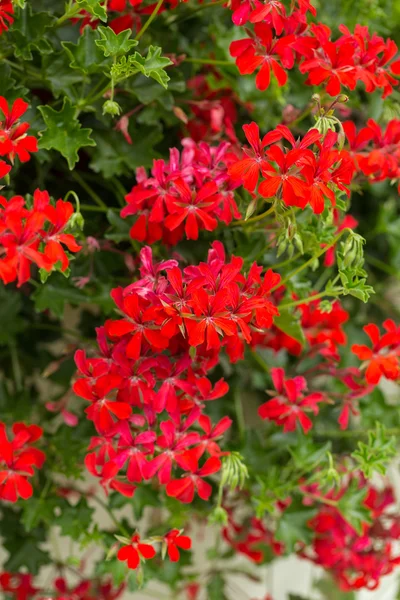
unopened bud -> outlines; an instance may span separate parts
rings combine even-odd
[[[103,114],[109,114],[113,116],[117,116],[121,113],[121,109],[120,105],[116,102],[112,100],[107,100],[103,105]]]

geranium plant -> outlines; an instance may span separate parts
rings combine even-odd
[[[0,382],[0,518],[4,559],[0,574],[0,591],[6,600],[110,600],[163,595],[153,583],[161,582],[168,597],[187,600],[245,598],[242,591],[231,592],[231,574],[258,579],[256,566],[292,554],[325,568],[328,579],[317,584],[327,599],[353,597],[354,590],[373,589],[399,564],[400,514],[387,470],[397,451],[396,438],[400,432],[399,207],[400,156],[399,57],[395,40],[400,28],[400,8],[386,0],[325,3],[318,0],[157,0],[34,0],[0,0],[0,324],[1,377]],[[213,541],[207,559],[199,562],[193,552],[205,527]],[[273,599],[273,589],[264,589],[264,598]]]

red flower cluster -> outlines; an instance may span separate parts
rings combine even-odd
[[[34,467],[41,468],[45,460],[45,453],[31,445],[42,437],[43,431],[38,425],[26,425],[23,423],[14,423],[12,427],[13,438],[11,442],[7,436],[5,423],[0,422],[0,499],[14,503],[20,498],[27,499],[32,496],[33,490],[28,478],[34,476]]]
[[[109,581],[89,580],[83,579],[76,585],[70,587],[64,578],[59,577],[53,581],[53,590],[50,598],[57,600],[116,600],[120,598],[125,589],[125,583],[116,588]],[[0,575],[0,589],[7,594],[7,598],[11,600],[48,600],[49,596],[48,591],[35,586],[32,575],[28,574],[3,572]]]
[[[392,61],[397,54],[397,45],[390,39],[385,40],[376,34],[370,34],[368,27],[357,25],[353,34],[343,25],[339,28],[342,35],[335,41],[331,41],[331,30],[325,24],[309,25],[307,21],[307,12],[315,15],[315,11],[308,1],[293,4],[292,12],[288,14],[283,4],[275,0],[269,0],[265,2],[245,0],[233,0],[231,6],[234,11],[233,18],[235,24],[240,25],[249,20],[254,26],[254,31],[246,30],[250,37],[231,42],[230,54],[235,58],[240,74],[253,74],[257,69],[256,86],[262,91],[269,87],[272,73],[281,87],[287,80],[287,71],[298,65],[300,72],[309,74],[305,84],[312,85],[326,84],[326,92],[332,96],[338,95],[342,88],[355,89],[357,81],[362,81],[368,93],[381,89],[384,98],[390,94],[398,83],[394,76],[400,74],[400,59]]]
[[[12,0],[0,0],[0,36],[5,30],[6,32],[11,24],[12,26],[13,20],[14,8]]]
[[[234,162],[230,167],[228,172],[234,180],[241,180],[248,191],[255,191],[261,173],[262,181],[258,187],[258,193],[265,198],[279,197],[286,206],[295,206],[303,209],[309,204],[315,214],[320,214],[325,209],[325,200],[328,199],[331,205],[336,206],[335,190],[343,191],[350,196],[348,186],[352,179],[354,169],[352,160],[346,151],[340,151],[334,148],[338,138],[336,132],[330,131],[324,136],[316,129],[311,129],[301,141],[296,141],[288,128],[282,124],[261,139],[258,125],[253,122],[243,128],[251,149],[243,148],[246,158]],[[276,143],[284,139],[290,144],[291,149],[283,148]],[[309,148],[315,144],[315,152]]]
[[[188,103],[193,115],[188,121],[186,125],[190,138],[197,142],[204,140],[210,141],[217,140],[226,136],[233,145],[237,142],[236,132],[234,126],[237,120],[237,110],[241,102],[230,87],[214,89],[209,85],[208,76],[200,73],[188,81],[187,87],[191,90],[193,97]],[[213,74],[217,83],[221,77],[216,70]]]
[[[363,328],[372,343],[372,349],[365,345],[353,344],[352,351],[361,360],[366,362],[365,378],[369,384],[374,385],[378,384],[382,376],[395,381],[400,379],[400,327],[397,327],[393,321],[388,319],[383,324],[386,333],[381,335],[378,327],[374,324],[368,324]]]
[[[342,326],[349,320],[349,315],[347,311],[343,309],[339,300],[335,300],[332,304],[332,310],[328,312],[321,311],[321,300],[317,300],[298,305],[297,309],[300,314],[300,324],[309,348],[309,354],[314,355],[318,354],[330,359],[339,360],[338,346],[345,345],[347,338]],[[298,356],[302,353],[303,347],[300,342],[277,328],[275,325],[265,334],[260,334],[253,336],[253,342],[255,346],[259,346],[271,348],[277,352],[283,349],[287,350],[290,354]]]
[[[34,264],[50,273],[58,262],[62,271],[66,270],[69,264],[69,259],[63,247],[65,245],[71,253],[81,250],[73,235],[65,232],[73,212],[73,207],[71,203],[59,199],[54,207],[50,202],[50,195],[45,191],[35,190],[33,197],[33,204],[29,209],[23,196],[14,196],[8,199],[0,195],[0,277],[5,284],[17,280],[18,287],[30,279],[30,265]]]
[[[225,347],[232,362],[242,358],[244,343],[251,343],[253,330],[268,329],[278,311],[269,298],[271,289],[280,279],[270,271],[261,279],[261,268],[254,263],[247,275],[242,274],[243,259],[234,257],[227,263],[222,244],[214,241],[207,262],[181,270],[174,259],[154,265],[150,247],[141,250],[141,279],[126,287],[113,290],[112,295],[122,318],[110,321],[97,331],[101,356],[89,359],[81,349],[76,354],[76,361],[81,377],[74,384],[74,392],[91,403],[86,412],[99,434],[92,439],[86,465],[91,473],[100,478],[105,489],[111,488],[131,497],[138,483],[157,477],[160,484],[166,486],[167,494],[183,502],[192,502],[195,492],[203,499],[208,499],[212,491],[210,484],[202,479],[220,470],[220,452],[217,441],[230,426],[231,420],[226,416],[215,427],[203,413],[206,403],[225,395],[229,388],[222,379],[213,386],[206,375],[218,362],[221,348]],[[200,466],[199,462],[205,454],[210,456]],[[181,476],[175,472],[179,467]]]
[[[30,154],[38,151],[37,141],[35,137],[27,134],[29,127],[29,123],[25,122],[20,123],[20,117],[25,113],[28,108],[28,104],[21,99],[15,100],[10,111],[7,101],[4,97],[0,96],[0,111],[4,114],[4,119],[0,121],[0,156],[6,157],[13,163],[16,155],[22,162],[26,162],[30,160]]]
[[[297,376],[292,379],[285,379],[285,373],[283,368],[272,368],[271,375],[274,386],[279,395],[268,401],[259,407],[258,411],[260,418],[270,420],[274,422],[278,425],[284,427],[284,432],[294,431],[298,422],[305,433],[308,433],[312,426],[312,422],[306,412],[311,412],[316,416],[319,411],[318,403],[326,401],[326,397],[321,392],[316,392],[304,395],[307,388],[307,383],[304,377]]]
[[[228,522],[222,531],[224,539],[234,551],[245,556],[254,562],[261,563],[266,557],[266,548],[270,548],[276,556],[282,555],[284,551],[284,545],[275,539],[273,533],[265,524],[262,520],[255,517],[245,518],[241,515],[236,516],[231,508],[227,508],[228,518]]]
[[[342,516],[337,507],[324,505],[309,524],[313,531],[314,537],[311,548],[307,548],[300,554],[318,565],[330,571],[336,579],[341,589],[345,591],[356,590],[362,588],[375,589],[379,584],[381,577],[392,572],[395,567],[400,564],[400,556],[395,548],[400,535],[400,524],[399,519],[395,514],[395,498],[391,487],[380,491],[370,486],[364,505],[370,509],[373,520],[371,526],[365,523],[361,534],[357,533],[354,529]],[[335,498],[339,498],[346,491],[344,487]]]
[[[233,218],[239,219],[240,215],[234,197],[233,191],[241,182],[233,182],[228,173],[228,166],[238,159],[233,153],[230,144],[225,142],[214,148],[203,141],[198,144],[187,138],[182,143],[184,148],[181,156],[177,149],[170,149],[170,159],[168,163],[161,159],[155,159],[151,177],[147,176],[146,171],[142,168],[137,170],[137,184],[126,197],[128,205],[122,209],[121,216],[125,217],[133,214],[138,216],[130,232],[132,239],[151,244],[160,240],[169,245],[174,245],[184,237],[197,241],[200,230],[212,231],[216,229],[219,221],[229,225]]]
[[[355,124],[351,121],[347,121],[342,124],[349,144],[349,150],[356,171],[364,174],[370,181],[375,182],[386,180],[400,182],[400,119],[391,120],[387,125],[384,132],[374,120],[370,119],[367,122],[367,126],[357,131]]]
[[[137,569],[141,563],[148,559],[153,559],[156,555],[156,551],[153,545],[154,542],[161,542],[162,546],[168,554],[169,558],[173,562],[179,561],[180,557],[179,549],[189,550],[191,547],[191,540],[188,536],[182,535],[182,532],[174,528],[161,539],[150,539],[147,543],[141,541],[139,534],[134,534],[129,543],[118,550],[117,556],[120,561],[126,561],[129,569]]]

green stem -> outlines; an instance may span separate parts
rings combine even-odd
[[[335,438],[351,438],[359,436],[369,436],[370,430],[361,429],[343,430],[332,430],[320,431],[316,430],[315,435],[320,437]],[[393,435],[400,436],[400,427],[395,428],[388,428],[384,431],[389,435]]]
[[[158,0],[158,1],[154,9],[149,18],[146,22],[142,28],[138,33],[135,38],[135,40],[139,40],[143,35],[148,28],[156,17],[159,11],[160,10],[164,0]]]
[[[179,18],[175,18],[170,24],[178,24],[194,17],[197,13],[209,8],[217,6],[219,6],[226,3],[228,1],[226,0],[219,0],[215,2],[210,2],[203,4],[191,12],[191,14]]]
[[[259,354],[255,351],[251,349],[250,348],[250,352],[254,359],[262,369],[263,370],[267,373],[269,374],[270,373],[270,369],[269,367]]]
[[[289,308],[295,307],[300,305],[309,303],[320,298],[327,296],[336,296],[339,292],[336,294],[332,292],[328,294],[325,290],[324,292],[319,293],[304,299],[305,298],[301,299],[295,301],[282,304],[278,306],[279,310],[285,310]]]
[[[129,533],[122,525],[115,516],[111,508],[102,499],[95,495],[92,495],[91,498],[100,506],[107,512],[114,524],[119,530],[124,537],[130,538],[131,536]]]
[[[81,204],[80,208],[83,211],[101,212],[105,213],[109,211],[109,210],[117,212],[121,211],[119,207],[109,207],[105,206],[105,207],[94,205],[85,204]]]
[[[277,263],[271,266],[272,269],[277,269],[287,265],[296,260],[302,256],[302,254],[303,253],[299,252],[297,254],[279,263]]]
[[[270,214],[275,210],[275,206],[273,205],[266,211],[265,212],[250,218],[246,220],[239,220],[232,223],[232,226],[236,226],[245,225],[252,223],[257,222],[263,219]]]
[[[397,278],[400,279],[400,275],[397,271],[397,270],[390,266],[385,263],[379,259],[368,254],[365,254],[365,258],[368,263],[386,273],[389,275]]]
[[[9,341],[8,345],[9,347],[10,354],[12,366],[13,376],[15,384],[15,388],[17,392],[21,391],[23,388],[22,373],[17,351],[17,349],[15,341]]]
[[[112,177],[111,181],[115,187],[118,193],[117,198],[122,208],[126,205],[125,196],[126,196],[128,192],[116,177]]]
[[[189,58],[185,58],[183,62],[188,62],[196,64],[205,64],[216,65],[236,67],[236,65],[234,62],[226,60],[222,60],[205,58],[191,58],[187,57]]]
[[[88,194],[94,201],[98,206],[103,208],[107,210],[108,208],[104,202],[101,199],[96,192],[95,193],[92,189],[84,180],[78,173],[77,171],[72,171],[71,173],[71,177],[76,180],[79,184]]]
[[[340,239],[344,234],[352,230],[346,227],[337,235],[331,243],[327,245],[314,255],[307,261],[291,272],[282,280],[274,287],[271,290],[271,292],[276,290],[281,286],[287,283],[291,278],[299,273],[305,269],[312,264],[315,260],[319,258],[329,250],[333,246],[335,246]]]
[[[74,6],[70,7],[70,9],[61,17],[56,21],[55,26],[57,27],[61,25],[66,21],[69,19],[73,18],[75,16],[80,12],[81,8],[78,4]]]

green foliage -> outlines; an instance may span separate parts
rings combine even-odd
[[[212,576],[207,585],[207,592],[208,596],[207,596],[209,600],[228,600],[224,590],[225,588],[225,583],[223,578],[221,574],[217,573]]]
[[[172,64],[172,61],[168,58],[161,56],[162,49],[159,47],[150,46],[146,57],[144,57],[138,52],[128,56],[124,56],[111,67],[111,75],[114,82],[117,83],[138,73],[142,73],[146,78],[150,77],[154,79],[166,89],[170,78],[165,71],[166,67]]]
[[[63,106],[59,112],[48,106],[40,106],[38,107],[43,117],[46,127],[41,133],[39,144],[40,148],[49,150],[54,149],[61,153],[66,158],[70,171],[79,159],[78,152],[82,147],[95,146],[95,141],[90,137],[92,130],[88,128],[82,128],[77,116],[77,111],[68,98],[64,96]]]
[[[130,39],[132,33],[130,29],[121,32],[117,34],[109,27],[99,27],[97,30],[101,37],[95,43],[103,52],[105,57],[116,56],[123,54],[126,54],[139,43],[136,40]]]
[[[353,459],[357,462],[360,469],[367,478],[371,478],[374,472],[385,474],[388,462],[397,454],[396,441],[394,437],[388,435],[385,426],[377,421],[375,431],[368,431],[368,443],[358,441],[358,447],[351,455]]]
[[[366,496],[366,491],[364,487],[359,488],[357,480],[352,480],[345,494],[339,499],[337,506],[342,515],[351,526],[355,529],[358,534],[362,533],[363,524],[367,523],[371,523],[371,514],[369,509],[363,504]]]
[[[79,38],[77,45],[71,42],[62,42],[62,46],[67,54],[70,61],[70,68],[77,70],[86,75],[104,71],[104,69],[108,62],[104,57],[104,53],[97,43],[101,40],[99,32],[87,26]]]

